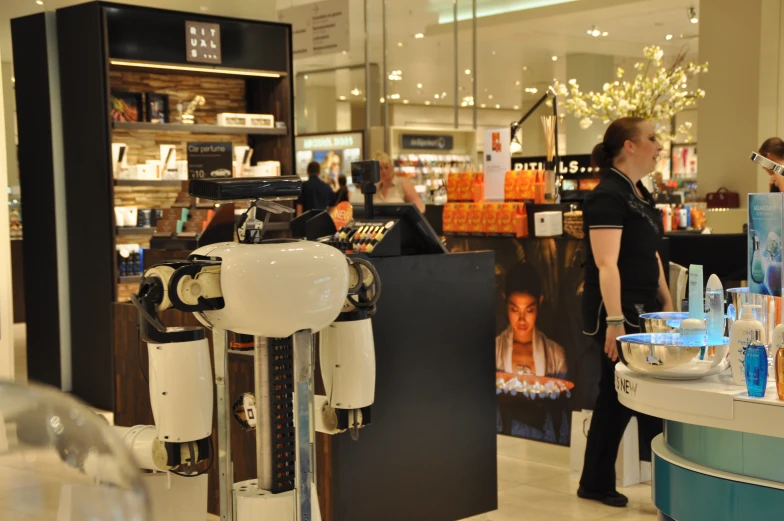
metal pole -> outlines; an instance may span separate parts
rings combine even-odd
[[[473,106],[473,128],[476,130],[478,126],[478,116],[477,107],[478,103],[477,84],[477,26],[476,9],[477,0],[472,0],[472,37],[473,53],[472,76],[473,89],[472,96],[474,101]]]
[[[230,428],[230,420],[231,410],[229,405],[227,368],[228,360],[227,348],[228,344],[228,332],[220,329],[213,329],[214,364],[217,402],[217,427],[219,482],[220,521],[234,521],[233,504],[233,473],[231,457]]]
[[[257,475],[258,489],[268,491],[272,489],[273,479],[272,466],[269,461],[272,454],[272,439],[270,426],[272,419],[270,396],[269,348],[268,337],[255,337],[254,378],[256,409],[256,427],[255,431],[256,445]]]
[[[370,147],[370,132],[371,124],[370,107],[371,103],[370,96],[370,88],[371,84],[370,77],[369,46],[368,0],[364,0],[364,40],[365,62],[365,147],[365,156],[370,157],[368,151]]]
[[[295,420],[295,444],[296,460],[295,487],[297,498],[297,521],[313,521],[311,498],[311,489],[314,482],[313,478],[311,436],[311,412],[313,408],[313,380],[314,368],[311,362],[313,348],[312,333],[309,329],[297,332],[293,336],[294,373],[295,389],[293,401]]]
[[[388,53],[387,36],[387,0],[383,0],[382,9],[382,19],[383,29],[382,33],[383,43],[383,87],[384,109],[383,118],[384,116],[384,151],[389,154],[389,110],[388,87],[388,81],[387,58]]]
[[[454,51],[454,98],[453,102],[454,106],[454,127],[455,129],[459,128],[459,109],[458,98],[459,94],[458,81],[458,22],[458,9],[457,0],[453,0],[453,29]]]

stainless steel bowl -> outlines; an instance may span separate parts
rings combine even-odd
[[[729,339],[725,337],[722,345],[706,346],[704,342],[687,339],[678,334],[666,333],[641,333],[621,336],[617,339],[620,359],[631,371],[656,378],[678,380],[696,379],[723,372],[729,368]]]
[[[685,312],[659,312],[657,313],[645,313],[640,315],[641,331],[645,333],[678,333],[681,322],[689,317],[689,314]]]

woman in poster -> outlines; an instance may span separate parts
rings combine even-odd
[[[509,325],[496,339],[496,370],[517,375],[533,375],[542,377],[567,378],[566,356],[563,347],[546,336],[536,325],[541,306],[544,301],[541,276],[530,263],[516,264],[507,274],[504,294]],[[569,422],[563,404],[554,402],[539,402],[535,403],[520,399],[511,404],[505,403],[499,407],[499,431],[519,437],[567,445],[569,437]]]

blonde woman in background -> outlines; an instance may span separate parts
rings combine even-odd
[[[390,156],[383,152],[377,152],[373,158],[379,162],[380,172],[380,182],[376,184],[377,191],[374,197],[374,203],[411,203],[415,205],[420,212],[424,213],[425,209],[424,203],[411,182],[407,179],[395,175]],[[352,195],[352,204],[360,204],[363,202],[362,195],[359,190],[355,190]]]
[[[329,151],[326,155],[325,159],[322,164],[322,178],[334,191],[338,190],[338,176],[341,172],[341,166],[342,158],[334,151]]]

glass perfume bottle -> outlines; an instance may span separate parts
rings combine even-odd
[[[762,262],[762,254],[759,248],[760,244],[759,238],[755,235],[753,239],[753,251],[751,265],[751,277],[753,281],[759,284],[763,282],[764,278],[764,272]]]
[[[745,356],[745,373],[748,396],[755,398],[763,398],[765,394],[767,384],[768,366],[768,359],[766,347],[760,340],[760,331],[755,329],[752,334],[754,335],[754,340],[746,347]]]

